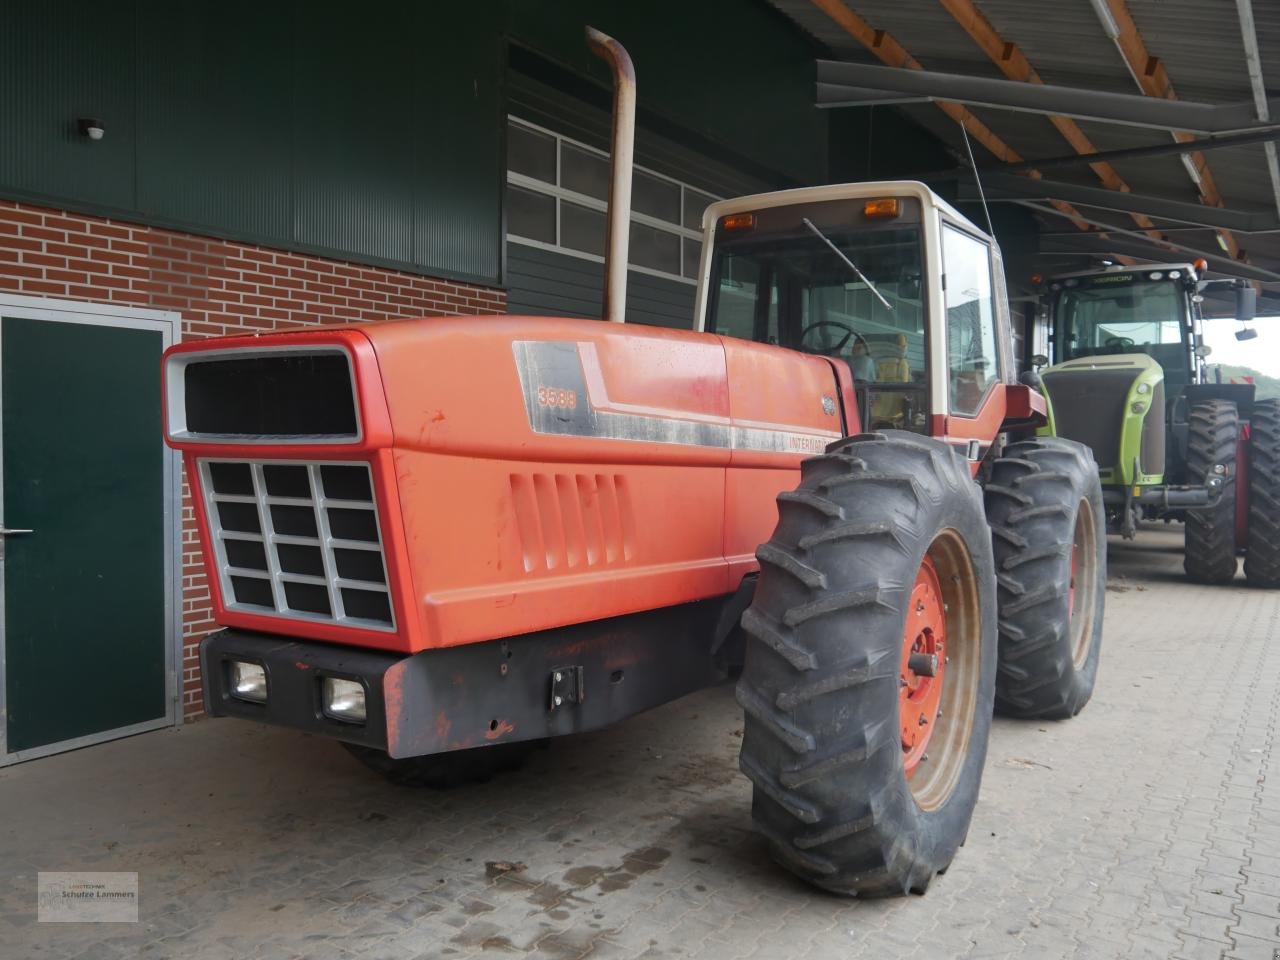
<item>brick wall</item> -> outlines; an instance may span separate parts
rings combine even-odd
[[[303,325],[378,320],[398,317],[505,313],[506,291],[82,215],[0,200],[0,292],[143,307],[181,312],[183,339],[265,331]],[[202,710],[197,642],[212,626],[208,585],[201,566],[193,510],[184,479],[182,511],[182,594],[183,648],[181,675],[183,714],[190,719]]]

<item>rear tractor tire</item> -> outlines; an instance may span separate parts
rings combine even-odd
[[[497,774],[519,769],[531,753],[546,742],[537,740],[502,744],[409,758],[392,758],[383,750],[345,742],[341,745],[366,767],[398,786],[417,788],[449,789],[476,782],[486,782]]]
[[[1244,564],[1244,571],[1247,582],[1255,587],[1280,588],[1280,399],[1263,399],[1255,402],[1250,422],[1248,535]]]
[[[996,709],[1006,715],[1024,718],[1062,719],[1076,715],[1092,696],[1100,655],[1106,580],[1105,516],[1097,465],[1087,447],[1065,439],[1047,437],[1015,442],[995,462],[984,494],[993,540],[999,611],[999,660],[996,684]]]
[[[736,692],[746,716],[740,767],[753,784],[753,818],[779,863],[818,887],[842,894],[870,897],[923,893],[933,877],[948,867],[967,833],[980,784],[992,713],[996,659],[994,570],[981,496],[965,460],[939,441],[895,430],[839,440],[826,454],[804,462],[799,487],[778,497],[779,521],[772,538],[757,551],[762,568],[753,601],[741,621],[748,640],[744,670]]]
[[[1188,483],[1203,484],[1212,473],[1220,469],[1225,479],[1225,487],[1218,503],[1212,508],[1187,511],[1185,521],[1184,569],[1189,579],[1198,583],[1223,584],[1233,581],[1237,568],[1235,532],[1237,451],[1239,428],[1237,408],[1232,401],[1213,400],[1195,405],[1190,413],[1187,465]]]

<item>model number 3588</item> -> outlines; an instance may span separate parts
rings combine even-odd
[[[576,391],[544,386],[539,386],[537,390],[537,400],[540,405],[568,408],[575,408],[577,404],[577,396]]]

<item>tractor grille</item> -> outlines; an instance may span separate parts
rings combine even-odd
[[[1128,392],[1141,369],[1127,366],[1116,369],[1105,369],[1101,363],[1097,368],[1067,369],[1045,373],[1043,380],[1051,399],[1057,434],[1090,447],[1101,470],[1115,468],[1119,462],[1121,434]]]
[[[311,621],[386,630],[395,629],[370,468],[367,464],[205,459],[199,463],[205,506],[224,600],[230,609]]]

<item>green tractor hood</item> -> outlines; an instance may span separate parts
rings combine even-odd
[[[1089,445],[1098,463],[1103,485],[1143,486],[1162,483],[1165,459],[1165,425],[1166,419],[1164,373],[1159,363],[1147,354],[1134,353],[1081,357],[1041,370],[1042,390],[1049,404],[1049,422],[1044,431]]]

